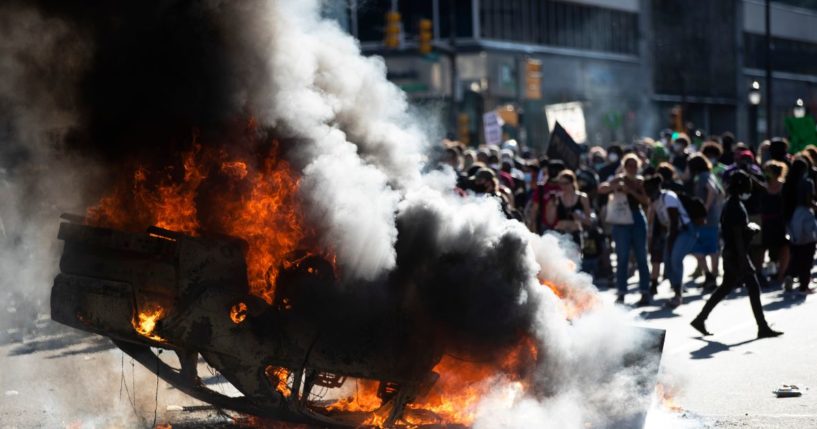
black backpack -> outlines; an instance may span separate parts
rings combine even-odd
[[[705,225],[708,214],[708,211],[702,199],[698,197],[692,196],[685,193],[679,193],[678,197],[692,222],[697,225]]]

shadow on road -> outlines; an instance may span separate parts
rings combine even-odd
[[[47,359],[57,359],[70,356],[85,354],[91,354],[117,348],[108,338],[102,337],[98,337],[91,340],[87,346],[80,349],[72,350],[65,350],[59,353],[47,357]]]
[[[88,334],[74,329],[67,332],[47,338],[28,341],[20,344],[11,349],[8,354],[10,356],[18,356],[47,351],[53,351],[67,348],[86,341],[94,335]]]
[[[653,307],[657,306],[658,309],[641,311],[639,315],[642,319],[649,320],[663,318],[671,318],[680,317],[681,315],[674,312],[675,310],[666,306],[669,301],[668,297],[663,299],[658,299],[653,301]],[[685,294],[683,300],[682,306],[706,298],[706,296],[701,294]]]
[[[801,295],[792,293],[788,294],[780,294],[779,299],[768,303],[762,306],[764,311],[772,311],[789,308],[801,305],[805,302],[805,297]]]
[[[712,358],[715,354],[729,350],[758,340],[758,338],[754,338],[733,344],[726,344],[716,341],[703,338],[696,338],[706,343],[704,346],[697,350],[691,351],[690,355],[692,359],[707,359]]]
[[[680,317],[680,314],[675,313],[673,309],[666,307],[665,304],[668,300],[660,300],[655,302],[660,306],[657,310],[649,311],[643,311],[638,314],[642,319],[649,320],[661,318],[671,318]]]

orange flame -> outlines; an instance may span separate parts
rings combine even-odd
[[[433,369],[440,377],[427,393],[413,403],[408,404],[403,421],[410,426],[451,423],[468,425],[473,423],[479,402],[493,386],[492,381],[501,378],[520,384],[525,391],[532,387],[532,370],[538,355],[538,350],[532,338],[526,337],[523,341],[508,351],[502,358],[492,362],[481,363],[464,361],[446,355]],[[382,401],[378,394],[378,382],[370,380],[358,380],[355,396],[342,399],[327,407],[327,411],[366,412],[374,412],[363,424],[368,426],[383,427],[390,411],[387,407],[380,409]]]
[[[675,398],[676,390],[662,383],[656,383],[656,396],[658,400],[661,407],[668,411],[675,413],[680,413],[684,411],[682,407],[676,403]]]
[[[235,324],[239,324],[246,320],[248,307],[244,302],[239,302],[231,307],[230,312],[230,318]]]
[[[282,394],[285,398],[291,396],[291,389],[288,383],[290,374],[288,369],[276,367],[270,365],[265,368],[265,374],[270,382],[275,386],[275,390]]]
[[[382,399],[377,395],[379,382],[374,380],[360,379],[356,379],[356,390],[354,396],[343,398],[327,407],[327,411],[364,412],[370,412],[379,408],[382,404]],[[373,425],[373,423],[367,423]]]
[[[234,154],[194,144],[192,149],[184,153],[179,166],[153,170],[142,165],[134,166],[128,178],[87,212],[90,224],[134,231],[143,230],[150,225],[194,235],[206,230],[242,238],[248,244],[246,258],[248,279],[252,293],[272,304],[275,295],[272,288],[278,275],[278,267],[285,262],[285,256],[306,242],[311,233],[303,224],[298,196],[299,178],[288,163],[278,157],[275,144],[269,153],[259,159]],[[440,377],[429,391],[408,405],[404,423],[411,425],[447,423],[473,424],[478,403],[491,389],[494,381],[501,379],[520,385],[523,391],[533,390],[532,371],[538,356],[538,349],[532,337],[527,337],[516,346],[509,349],[501,358],[488,362],[466,362],[446,355],[433,369]],[[355,396],[342,399],[325,408],[330,412],[373,412],[364,424],[378,427],[384,424],[389,412],[378,395],[378,381],[358,380]],[[561,300],[569,318],[576,317],[596,305],[596,296],[542,280]],[[154,332],[158,321],[165,317],[165,307],[149,304],[140,309],[133,319],[133,328],[142,335],[158,341],[164,341]],[[276,390],[288,398],[291,394],[289,384],[290,374],[286,369],[269,366],[264,372]],[[242,323],[247,316],[247,305],[241,301],[230,308],[230,318],[235,323]],[[331,249],[322,249],[316,253],[326,255],[335,266]],[[430,411],[437,416],[432,419],[420,410]],[[256,124],[251,118],[249,127]]]
[[[483,363],[465,362],[446,355],[433,369],[441,376],[427,395],[419,401],[409,405],[410,409],[423,409],[431,411],[443,418],[443,423],[457,423],[469,425],[473,423],[479,402],[488,393],[492,386],[491,381],[500,377],[513,382],[521,383],[524,390],[532,389],[532,370],[538,356],[538,349],[532,337],[527,337],[496,362]],[[423,422],[427,424],[435,422]]]
[[[260,160],[230,158],[225,152],[196,144],[182,155],[181,174],[173,166],[154,171],[140,165],[135,167],[131,176],[87,211],[87,219],[90,224],[140,232],[151,225],[196,236],[202,228],[244,239],[249,244],[246,258],[251,293],[272,304],[274,292],[271,287],[276,282],[278,266],[287,254],[295,250],[304,237],[297,192],[299,181],[287,162],[277,157],[277,144]]]
[[[584,291],[573,288],[569,288],[552,281],[540,278],[540,283],[548,288],[559,298],[567,316],[567,319],[572,320],[598,305],[599,303],[598,297],[590,291]]]
[[[165,309],[159,305],[154,303],[150,303],[145,305],[137,312],[132,320],[132,324],[135,330],[141,335],[156,341],[164,342],[164,339],[154,333],[158,321],[162,319],[165,315]]]

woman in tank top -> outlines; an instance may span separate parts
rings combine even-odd
[[[546,216],[548,223],[553,224],[555,230],[572,236],[573,240],[581,250],[582,242],[581,237],[584,228],[591,226],[592,222],[592,214],[588,196],[582,192],[578,192],[578,186],[575,174],[571,171],[565,170],[556,177],[561,190],[549,202],[546,209]]]

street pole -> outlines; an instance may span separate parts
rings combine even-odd
[[[772,50],[771,27],[771,0],[765,0],[765,39],[766,45],[765,49],[766,55],[765,71],[766,89],[766,138],[771,139],[773,135],[774,116],[772,92]]]
[[[758,143],[757,138],[758,105],[750,104],[749,113],[749,146],[755,149],[759,146],[759,141]]]
[[[457,23],[456,10],[456,0],[449,0],[449,37],[450,53],[451,93],[450,118],[450,125],[452,130],[456,130],[458,122],[457,101],[457,92],[459,85],[458,78],[458,74],[456,62],[457,51],[456,34]]]

